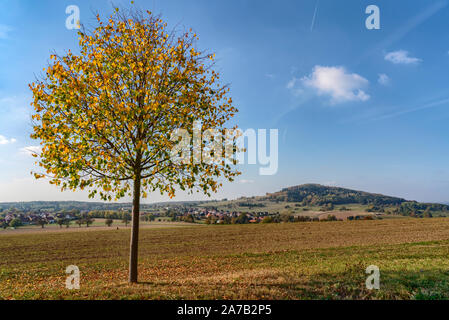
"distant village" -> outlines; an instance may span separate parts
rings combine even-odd
[[[49,224],[57,224],[68,227],[72,224],[76,224],[80,225],[86,224],[88,227],[93,222],[95,218],[99,219],[120,220],[126,222],[131,221],[131,210],[123,208],[119,210],[63,210],[56,212],[47,211],[43,209],[32,211],[24,211],[15,208],[11,208],[0,212],[0,228],[15,228],[30,225],[40,225],[42,228]],[[267,212],[243,212],[219,210],[207,208],[187,207],[179,206],[181,207],[167,207],[156,210],[143,210],[140,214],[142,221],[181,221],[193,223],[199,222],[209,224],[259,223],[268,217],[274,217]]]

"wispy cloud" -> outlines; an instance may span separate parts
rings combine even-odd
[[[254,183],[254,180],[242,179],[238,181],[240,182],[238,183],[243,184],[249,184]]]
[[[378,83],[385,86],[390,84],[391,80],[388,75],[387,75],[383,73],[378,75]]]
[[[40,153],[42,149],[41,146],[29,146],[27,147],[21,148],[20,151],[22,154],[29,155],[39,154]]]
[[[317,0],[316,3],[314,12],[311,24],[310,31],[314,31],[313,30],[315,23],[316,18],[318,9],[319,0]]]
[[[298,77],[294,77],[287,83],[286,87],[293,95],[297,96],[301,95],[304,91],[301,85],[301,79],[297,78]]]
[[[9,139],[2,135],[0,135],[0,145],[5,145],[15,143],[17,140],[15,138],[11,138]]]
[[[7,39],[8,37],[9,31],[10,33],[13,29],[10,27],[6,25],[0,24],[0,39]]]
[[[337,103],[349,101],[367,101],[370,97],[366,92],[361,90],[369,84],[369,81],[363,77],[355,73],[348,73],[343,66],[329,67],[316,65],[311,74],[300,79],[302,84],[307,87],[315,89],[319,95],[327,95],[331,97],[331,103]],[[286,87],[294,91],[297,82],[292,80]]]
[[[405,50],[399,50],[397,51],[389,52],[384,56],[385,60],[389,61],[395,64],[416,64],[421,62],[423,60],[418,58],[409,56],[409,52]]]
[[[384,119],[391,118],[418,111],[435,107],[446,104],[449,104],[449,98],[444,98],[446,99],[441,99],[436,101],[424,104],[416,107],[398,111],[382,115],[378,117],[373,118],[372,120],[380,120]]]

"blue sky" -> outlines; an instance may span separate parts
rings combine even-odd
[[[419,1],[306,0],[300,1],[164,1],[134,1],[139,7],[159,13],[172,26],[177,24],[193,28],[200,37],[199,46],[216,52],[223,81],[231,84],[231,95],[240,111],[235,120],[242,129],[279,129],[279,169],[274,176],[262,176],[258,174],[259,165],[245,165],[240,168],[245,173],[233,184],[226,184],[215,198],[233,198],[243,195],[259,195],[288,186],[311,182],[341,186],[398,196],[420,201],[449,201],[449,86],[449,1]],[[38,144],[30,139],[30,95],[28,85],[46,64],[53,49],[62,54],[68,49],[77,50],[77,32],[65,28],[66,6],[79,5],[83,25],[92,24],[95,10],[105,15],[111,12],[110,1],[61,1],[1,0],[0,11],[0,201],[55,200],[88,200],[85,193],[61,192],[43,182],[34,182],[29,172],[34,169],[34,161],[23,149]],[[365,8],[372,3],[380,8],[380,30],[367,30]],[[180,194],[178,200],[199,199]],[[149,201],[166,200],[155,194]],[[114,4],[125,5],[130,2],[115,0]]]

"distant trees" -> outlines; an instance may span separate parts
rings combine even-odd
[[[89,217],[87,217],[84,219],[84,224],[85,222],[87,228],[88,227],[96,220]]]
[[[110,226],[112,225],[114,221],[111,219],[107,219],[106,218],[105,223],[108,227],[112,227]]]
[[[184,216],[183,215],[182,220],[185,222],[191,223],[195,223],[195,220],[192,214],[188,214]]]
[[[214,224],[219,220],[214,216],[208,216],[205,221],[206,224]]]
[[[41,217],[37,219],[37,225],[40,225],[42,229],[43,228],[46,227],[44,226],[48,224],[48,220],[45,218]]]
[[[267,197],[269,201],[277,202],[282,201],[295,202],[299,202],[303,205],[307,205],[324,206],[331,202],[333,205],[348,204],[363,204],[386,205],[399,205],[407,200],[398,198],[365,192],[336,187],[325,186],[316,184],[306,184],[289,188],[285,188],[279,192],[271,194]]]
[[[282,222],[293,222],[294,220],[294,216],[290,214],[282,214],[280,218]]]
[[[237,218],[233,218],[232,221],[233,224],[245,224],[249,223],[249,219],[246,213],[241,213]]]
[[[131,220],[131,214],[127,213],[124,213],[122,219],[122,223],[125,223],[125,226],[127,226]]]
[[[267,216],[263,218],[261,222],[265,224],[266,223],[272,223],[274,222],[272,217],[271,216]]]
[[[71,220],[69,219],[64,219],[64,223],[63,224],[67,227],[65,228],[69,228],[71,224]]]
[[[19,227],[23,225],[21,220],[17,218],[14,219],[9,222],[9,226],[14,228]]]
[[[63,218],[59,218],[56,220],[57,223],[60,227],[61,229],[63,225],[65,221],[65,219]]]
[[[77,223],[80,228],[83,223],[84,225],[84,219],[80,217],[76,220],[76,225]]]
[[[334,210],[334,204],[332,203],[328,203],[325,205],[321,208],[320,207],[320,211],[330,211]]]

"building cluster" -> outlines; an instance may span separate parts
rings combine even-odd
[[[243,212],[234,211],[230,211],[211,209],[204,209],[192,208],[184,212],[184,215],[192,215],[195,220],[205,220],[210,219],[218,223],[222,223],[227,220],[235,218],[235,219],[239,217]],[[263,220],[263,218],[270,215],[268,212],[245,212],[247,218],[249,223],[257,223]]]
[[[75,219],[75,216],[70,214],[55,213],[41,212],[30,212],[26,213],[18,212],[10,212],[1,217],[0,215],[0,222],[6,222],[7,225],[12,221],[16,219],[20,220],[22,225],[30,225],[37,224],[38,221],[43,219],[49,224],[56,223],[56,220],[61,218],[69,220]]]

